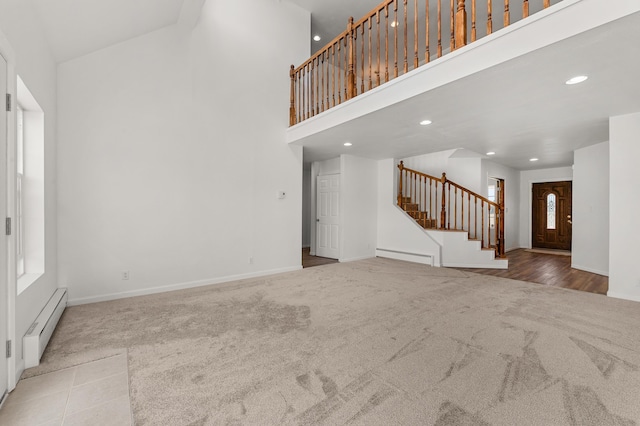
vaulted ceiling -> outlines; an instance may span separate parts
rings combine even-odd
[[[485,73],[469,77],[428,95],[430,100],[442,99],[440,110],[433,113],[436,118],[440,114],[443,119],[432,128],[433,139],[430,150],[464,147],[482,154],[489,150],[500,151],[505,157],[494,156],[495,161],[521,169],[571,165],[575,148],[607,140],[609,115],[640,110],[640,87],[634,76],[640,75],[640,52],[637,41],[640,36],[640,15],[628,19],[624,25],[601,29],[585,36],[583,40],[575,39]],[[179,22],[186,8],[201,7],[204,0],[30,0],[40,17],[45,35],[57,62],[63,62]],[[424,153],[424,130],[411,125],[421,97],[397,105],[384,113],[387,118],[394,117],[403,126],[381,126],[375,114],[352,122],[311,138],[303,143],[305,150],[318,158],[339,155],[343,141],[371,133],[369,140],[379,140],[380,144],[370,143],[367,151],[355,146],[350,152],[369,157],[394,156]],[[357,19],[379,4],[381,0],[279,0],[295,4],[311,12],[312,33],[323,36],[320,42],[311,42],[311,51],[316,50],[344,29],[349,15]],[[447,100],[455,99],[474,90],[474,99],[483,99],[490,95],[511,96],[527,100],[526,104],[515,102],[519,109],[507,107],[501,109],[498,103],[472,109],[467,107],[462,117],[453,104],[448,110]],[[586,87],[570,91],[555,87],[556,82],[579,68],[593,76]],[[531,117],[520,128],[510,129],[504,126],[504,119],[514,115]],[[454,111],[464,123],[446,123]],[[542,159],[535,166],[527,161],[534,156]],[[510,80],[513,88],[507,91],[500,90]],[[532,73],[542,63],[548,67]],[[335,147],[326,144],[327,138],[336,143]],[[503,105],[514,105],[506,100]],[[531,102],[540,100],[539,105]]]
[[[177,23],[184,0],[33,0],[34,6],[41,20],[48,43],[57,62],[63,62],[161,28]]]

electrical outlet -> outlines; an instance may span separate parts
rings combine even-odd
[[[248,263],[251,264],[253,264],[253,257],[249,257],[248,259]]]
[[[129,271],[123,271],[122,274],[122,278],[120,279],[125,280],[129,280]]]

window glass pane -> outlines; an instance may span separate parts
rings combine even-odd
[[[556,229],[556,198],[555,194],[549,194],[547,197],[547,229],[552,229],[550,230]]]
[[[17,173],[24,174],[24,138],[23,117],[24,117],[22,108],[18,105],[17,112],[17,127],[16,131],[17,141]]]
[[[16,207],[17,219],[16,227],[17,259],[17,276],[20,277],[25,273],[24,266],[24,231],[23,208],[23,193],[22,189],[23,183],[23,175],[20,173],[17,174],[17,203]]]

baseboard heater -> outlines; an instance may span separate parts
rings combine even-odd
[[[64,288],[57,289],[44,308],[29,329],[23,339],[23,355],[25,362],[25,368],[30,368],[39,365],[40,359],[48,343],[63,312],[67,305],[67,290]]]

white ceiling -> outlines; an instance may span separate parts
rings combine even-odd
[[[63,62],[176,23],[178,19],[184,0],[32,0],[40,18],[56,62]]]

